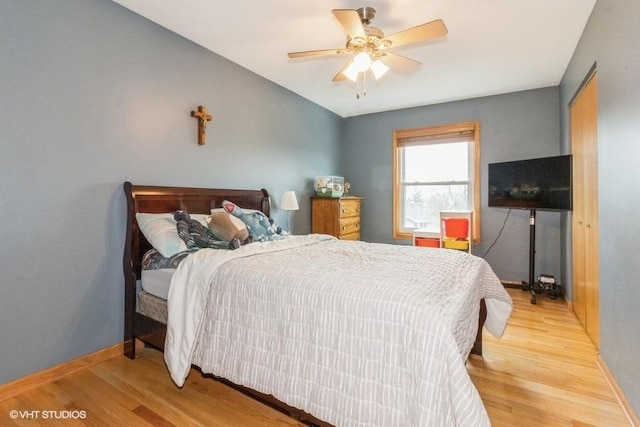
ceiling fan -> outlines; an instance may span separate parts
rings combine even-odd
[[[447,31],[444,22],[440,19],[425,23],[409,29],[385,37],[383,32],[379,29],[370,25],[376,14],[375,8],[363,7],[356,10],[350,9],[335,9],[331,11],[347,34],[347,41],[344,48],[291,52],[287,56],[292,59],[298,58],[320,56],[353,54],[353,58],[334,76],[333,81],[340,81],[348,79],[356,82],[361,73],[364,76],[370,69],[377,80],[391,68],[405,72],[411,72],[416,70],[423,64],[412,59],[390,52],[389,49],[410,44],[421,42],[446,35]]]

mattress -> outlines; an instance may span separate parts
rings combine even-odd
[[[140,291],[138,294],[138,311],[142,314],[160,322],[166,324],[168,319],[167,302],[166,300],[153,295],[144,291]]]
[[[170,269],[142,270],[141,275],[141,288],[147,293],[151,294],[164,300],[168,300],[168,295],[171,279],[176,270],[174,267]]]
[[[180,253],[172,257],[168,258],[163,257],[157,250],[151,248],[143,257],[141,265],[141,278],[140,282],[142,290],[138,294],[138,311],[145,315],[163,323],[167,323],[168,314],[167,309],[167,302],[171,281],[174,274],[179,263],[190,254],[187,252]]]
[[[191,252],[181,252],[169,258],[165,258],[156,249],[150,249],[143,257],[141,264],[141,286],[144,291],[167,301],[171,279],[179,263],[188,256]]]

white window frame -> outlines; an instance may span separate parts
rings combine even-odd
[[[469,164],[469,195],[473,213],[472,232],[474,245],[480,242],[480,129],[479,122],[466,122],[412,129],[397,130],[393,132],[393,239],[411,239],[413,230],[403,227],[403,188],[405,184],[402,180],[404,163],[402,157],[402,148],[407,145],[424,145],[440,143],[463,138],[468,140],[470,145],[469,149],[471,160]],[[444,182],[440,184],[460,184],[457,182]],[[461,183],[465,185],[466,181]]]

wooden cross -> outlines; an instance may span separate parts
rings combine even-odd
[[[191,116],[198,119],[198,145],[204,145],[206,141],[206,127],[207,121],[212,121],[212,116],[206,112],[206,107],[198,106],[197,111],[191,111]]]

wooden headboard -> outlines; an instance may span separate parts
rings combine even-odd
[[[228,200],[244,208],[255,209],[262,211],[268,216],[270,215],[270,200],[267,190],[212,189],[200,188],[148,186],[133,185],[129,182],[124,182],[124,190],[127,201],[127,228],[124,254],[125,272],[130,271],[135,273],[136,278],[140,278],[140,264],[143,254],[152,247],[139,230],[136,219],[136,213],[168,213],[178,210],[184,210],[190,213],[203,213],[208,214],[212,208],[221,207],[222,200]]]
[[[228,200],[244,208],[260,210],[270,217],[270,199],[267,190],[215,189],[203,188],[149,186],[134,185],[130,182],[124,182],[123,187],[127,202],[127,220],[125,244],[123,256],[123,269],[125,281],[125,342],[132,339],[133,320],[136,308],[136,282],[141,276],[141,261],[144,253],[152,247],[139,229],[136,219],[136,213],[168,213],[177,210],[184,210],[190,213],[203,213],[208,214],[212,208],[220,208],[223,200]]]

